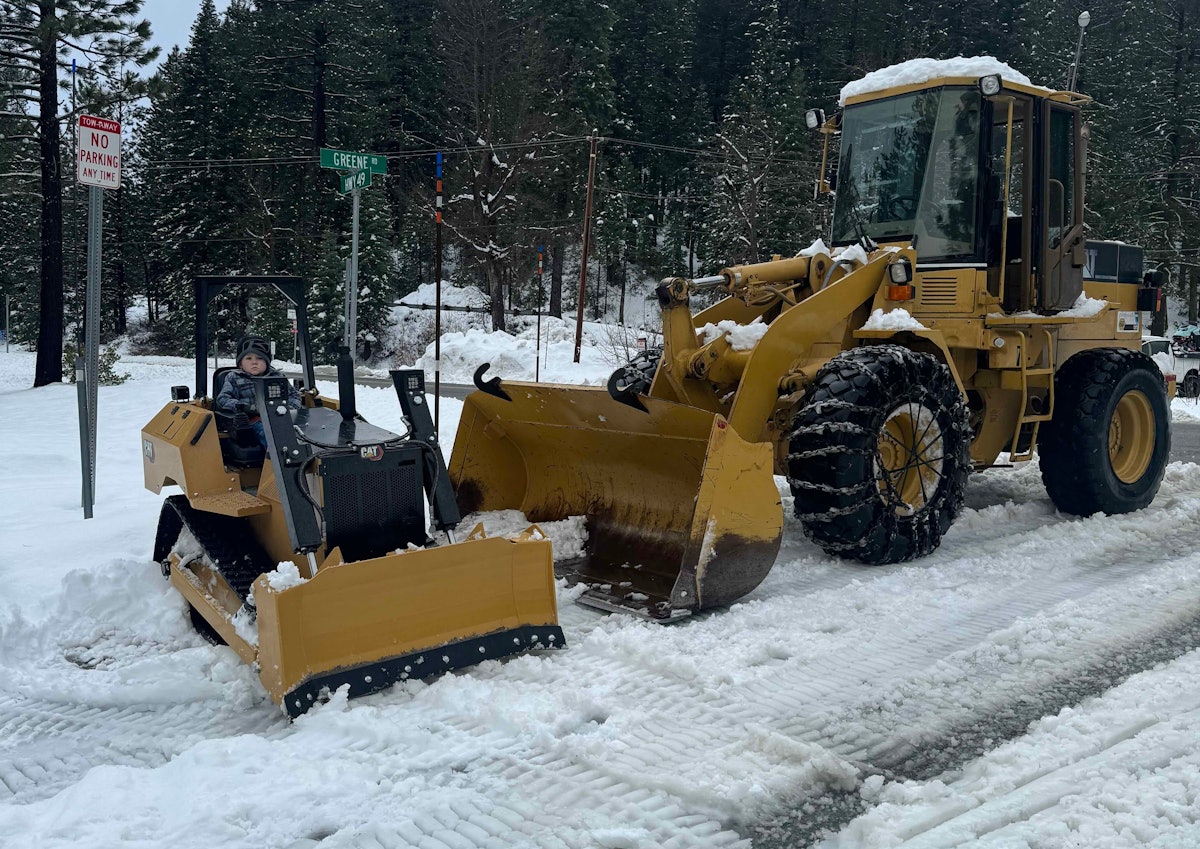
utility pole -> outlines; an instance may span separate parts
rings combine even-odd
[[[435,299],[435,350],[434,373],[434,433],[438,434],[440,403],[440,345],[441,331],[442,229],[443,185],[442,179],[443,155],[439,150],[436,155],[435,242],[434,271],[436,292]]]
[[[541,323],[542,305],[544,296],[543,285],[543,246],[538,244],[538,291],[535,352],[535,382],[540,382],[540,367],[541,351],[540,347],[541,333]]]
[[[598,130],[594,129],[590,137],[589,152],[589,162],[586,194],[580,280],[577,309],[577,322],[573,362],[580,363],[582,332],[589,250],[590,246],[593,195],[597,154]]]

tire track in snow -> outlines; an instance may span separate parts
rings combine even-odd
[[[616,845],[672,841],[675,846],[737,845],[747,816],[792,800],[839,821],[838,800],[860,798],[828,791],[846,777],[846,764],[822,762],[823,755],[886,757],[910,741],[912,715],[933,714],[943,728],[954,727],[959,704],[914,699],[932,679],[986,686],[1009,668],[1021,672],[1021,653],[1006,654],[1013,625],[1044,615],[1065,602],[1082,603],[1104,589],[1136,599],[1126,588],[1168,568],[1163,560],[1135,563],[1129,557],[1145,540],[1134,524],[1104,525],[1128,532],[1092,543],[1093,520],[1065,520],[1050,533],[1021,521],[970,557],[940,553],[917,564],[861,570],[836,589],[793,591],[794,569],[782,568],[769,593],[666,629],[590,613],[564,615],[571,651],[471,669],[427,687],[402,688],[362,700],[340,717],[335,703],[312,717],[314,729],[344,729],[345,747],[303,754],[314,762],[365,764],[405,785],[404,794],[386,788],[364,802],[334,793],[312,804],[371,809],[388,798],[387,820],[305,837],[328,846],[353,845],[360,835],[384,845],[499,845],[566,846],[596,837],[583,823],[623,823],[627,832],[608,832]],[[278,759],[262,769],[285,769],[308,739],[304,725],[275,727],[281,717],[267,704],[231,700],[179,707],[202,727],[195,741],[236,736],[238,716],[268,727],[245,729]],[[172,708],[151,707],[120,717],[100,708],[73,740],[95,762],[131,755],[171,741]],[[545,728],[534,734],[503,710],[503,699],[517,691],[528,705],[545,700],[554,716],[534,719]],[[381,726],[419,723],[433,741],[427,748],[397,743]],[[51,753],[28,764],[43,788],[69,772]],[[105,752],[102,740],[111,734],[128,739],[135,752]],[[1019,567],[992,568],[991,560],[1006,552],[1020,559]],[[886,696],[893,692],[905,697],[885,723]],[[1183,541],[1160,533],[1153,541],[1174,551]],[[104,652],[81,653],[75,675]],[[1088,559],[1115,558],[1117,563],[1097,570]],[[1096,610],[1112,612],[1114,601],[1096,599]],[[163,764],[177,758],[179,749],[162,754]],[[10,707],[19,715],[31,701]],[[185,752],[192,742],[176,737]]]

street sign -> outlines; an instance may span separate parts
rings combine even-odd
[[[365,188],[371,185],[371,176],[372,172],[366,168],[340,176],[340,191],[343,195],[352,191],[352,190]]]
[[[355,171],[367,169],[373,174],[387,174],[387,168],[386,158],[382,155],[344,151],[334,149],[320,148],[320,167],[342,170],[350,170]]]
[[[77,178],[79,183],[97,187],[115,189],[120,187],[121,175],[121,127],[119,122],[99,117],[80,114],[78,118],[77,135]]]

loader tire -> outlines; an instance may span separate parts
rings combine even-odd
[[[819,371],[789,433],[788,477],[797,515],[807,535],[828,553],[870,564],[894,563],[922,556],[934,550],[963,507],[966,480],[970,470],[970,429],[967,406],[949,369],[933,356],[893,345],[860,347],[840,354]]]
[[[1044,425],[1037,444],[1042,478],[1050,498],[1061,512],[1077,515],[1129,513],[1147,506],[1157,493],[1169,458],[1170,444],[1169,412],[1162,374],[1151,359],[1140,352],[1116,348],[1086,350],[1069,359],[1055,375],[1055,400],[1052,420]]]
[[[614,371],[608,383],[624,394],[643,395],[648,393],[663,353],[663,347],[656,347],[637,353],[631,361]]]

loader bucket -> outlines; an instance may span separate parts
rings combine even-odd
[[[590,587],[579,601],[605,609],[630,611],[655,620],[672,620],[705,608],[728,604],[756,588],[773,565],[781,539],[783,510],[773,478],[771,445],[744,442],[721,416],[693,407],[641,396],[645,411],[617,402],[602,388],[563,387],[513,382],[502,386],[509,399],[481,390],[466,398],[449,470],[463,512],[519,509],[533,522],[585,516],[588,538],[584,560],[558,564],[561,573]]]
[[[566,644],[557,617],[550,541],[526,536],[518,539],[479,538],[440,547],[408,551],[357,562],[323,566],[311,580],[283,589],[273,589],[269,576],[260,576],[253,587],[257,611],[259,672],[267,691],[293,718],[311,707],[327,687],[329,693],[346,684],[351,697],[367,694],[410,678],[424,678],[437,673],[538,648],[562,648]],[[341,552],[334,549],[326,563],[338,564]]]

